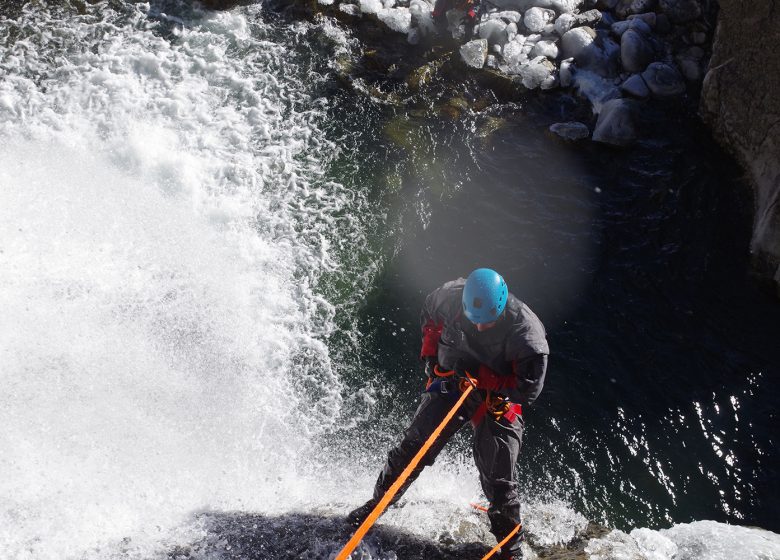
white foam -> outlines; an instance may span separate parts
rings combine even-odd
[[[339,417],[340,387],[323,340],[333,329],[333,306],[312,290],[319,277],[334,266],[325,232],[350,200],[339,185],[319,183],[324,164],[336,151],[317,127],[324,105],[295,80],[288,49],[266,37],[258,7],[211,16],[188,28],[177,25],[175,43],[153,33],[160,21],[147,18],[148,5],[134,4],[118,14],[107,3],[91,6],[89,16],[54,15],[40,7],[29,8],[19,21],[0,23],[0,154],[0,343],[2,395],[0,399],[0,558],[112,557],[116,541],[132,538],[120,547],[145,553],[178,539],[176,525],[194,510],[208,508],[278,512],[315,482],[309,465],[299,460],[300,451]],[[303,405],[293,388],[305,377],[308,417],[298,412]],[[266,70],[286,65],[287,77]]]

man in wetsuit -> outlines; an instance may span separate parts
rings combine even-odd
[[[523,424],[521,405],[532,404],[543,388],[549,350],[543,325],[529,307],[509,293],[503,278],[495,271],[483,268],[473,271],[466,280],[461,278],[444,284],[427,296],[421,316],[422,330],[421,357],[425,362],[428,385],[416,412],[400,443],[389,452],[387,461],[376,483],[372,499],[349,514],[348,520],[355,525],[362,523],[452,407],[459,396],[460,381],[467,372],[476,379],[478,390],[472,392],[457,415],[451,421],[391,502],[397,501],[426,465],[431,465],[448,440],[470,419],[474,429],[473,451],[483,490],[490,503],[488,514],[493,535],[500,543],[520,522],[520,507],[514,468],[521,447]],[[502,547],[500,560],[516,560],[520,558],[521,531]]]

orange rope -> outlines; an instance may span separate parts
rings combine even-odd
[[[475,509],[483,512],[487,512],[489,511],[488,508],[478,504],[474,503],[470,503],[470,506]]]
[[[521,524],[519,524],[500,542],[487,554],[481,560],[487,560],[492,557],[495,553],[499,551],[503,545],[507,543],[521,528]]]
[[[474,388],[473,382],[465,389],[457,402],[423,445],[395,482],[391,486],[372,511],[360,526],[352,537],[336,557],[335,560],[347,560],[371,527],[381,515],[406,480],[441,433],[444,428],[454,415]]]

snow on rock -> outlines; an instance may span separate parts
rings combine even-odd
[[[508,40],[506,31],[507,25],[502,19],[489,19],[481,23],[479,27],[479,37],[486,40],[491,44],[495,44],[504,45]]]
[[[573,12],[583,3],[582,0],[552,0],[550,7],[560,14]]]
[[[561,40],[563,57],[568,58],[573,58],[578,62],[587,62],[591,51],[596,48],[593,43],[597,33],[592,29],[587,27],[578,27],[568,31],[563,35]]]
[[[347,4],[343,3],[338,6],[340,11],[351,16],[356,17],[360,15],[361,11],[359,6],[354,4]]]
[[[424,35],[435,34],[436,28],[432,15],[433,5],[425,0],[411,0],[409,9],[410,11],[413,27],[419,30]]]
[[[541,40],[536,43],[532,49],[529,55],[532,58],[543,56],[552,60],[556,59],[559,53],[557,45],[551,41]]]
[[[401,33],[408,34],[411,26],[412,15],[409,8],[405,7],[401,7],[397,8],[381,9],[377,14],[378,19],[386,25],[392,30]]]
[[[359,0],[360,11],[365,14],[376,14],[384,8],[382,4],[381,0]]]
[[[318,2],[320,5],[327,6],[333,5],[335,2],[335,0],[318,0]]]
[[[528,53],[524,48],[525,39],[522,35],[518,35],[504,46],[502,53],[505,64],[500,68],[508,74],[518,74],[521,66],[528,61]]]
[[[485,64],[488,53],[488,41],[485,39],[475,39],[461,46],[459,50],[461,58],[466,65],[475,68],[482,68]]]
[[[556,20],[554,24],[554,28],[558,35],[562,36],[568,31],[575,26],[576,18],[574,15],[565,13],[559,16]]]
[[[547,24],[555,18],[555,12],[551,10],[537,7],[533,7],[526,11],[523,18],[523,22],[528,31],[535,33],[541,33],[545,28]]]
[[[520,66],[519,73],[523,84],[526,88],[531,89],[539,88],[544,89],[550,89],[555,86],[557,81],[555,73],[556,68],[545,56],[539,56]]]
[[[601,538],[591,540],[585,549],[591,560],[762,560],[780,558],[780,535],[761,529],[731,525],[710,521],[697,521],[692,523],[675,525],[671,528],[658,531],[642,528],[634,529],[628,534],[618,530],[613,531]]]
[[[489,14],[489,19],[502,19],[507,21],[507,22],[516,24],[522,21],[523,16],[520,12],[514,11],[502,11]]]

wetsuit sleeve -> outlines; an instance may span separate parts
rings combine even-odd
[[[438,346],[444,323],[444,319],[440,311],[441,303],[441,294],[442,288],[438,288],[426,297],[421,314],[422,344],[420,356],[422,360],[428,357],[436,357],[438,353]]]
[[[525,405],[529,405],[533,403],[541,392],[544,384],[548,360],[548,356],[544,354],[537,354],[527,358],[515,360],[513,364],[515,387],[505,387],[503,391],[511,401]]]

